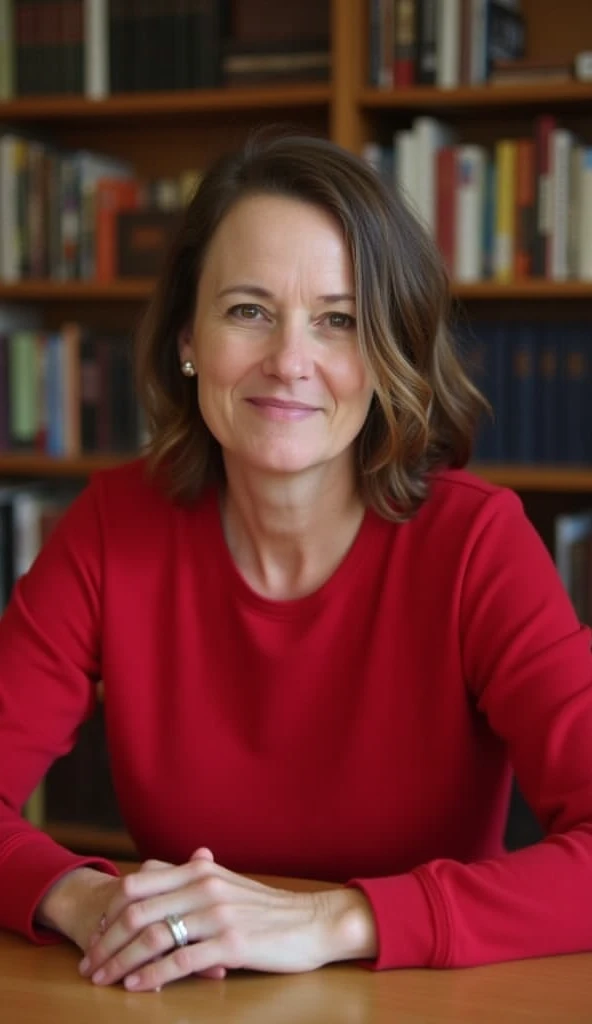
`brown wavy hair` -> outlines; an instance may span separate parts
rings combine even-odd
[[[225,480],[221,448],[201,417],[194,380],[181,376],[177,337],[193,318],[198,284],[210,242],[220,222],[236,202],[249,195],[272,194],[312,203],[330,213],[342,227],[354,267],[359,345],[373,378],[374,393],[367,419],[355,443],[358,481],[362,499],[381,515],[398,522],[410,517],[427,497],[430,473],[441,467],[463,467],[470,458],[477,419],[487,404],[464,370],[450,332],[450,301],[448,277],[436,246],[397,192],[388,188],[362,159],[324,139],[291,134],[257,135],[240,150],[219,160],[202,180],[181,221],[153,295],[137,332],[135,352],[137,384],[151,436],[147,451],[149,469],[154,475],[164,471],[166,488],[173,499],[192,500],[209,482]]]

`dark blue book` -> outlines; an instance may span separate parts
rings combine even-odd
[[[589,464],[592,460],[592,323],[565,324],[561,329],[560,358],[561,403],[560,415],[563,422],[561,437],[563,443],[561,461],[572,464]]]
[[[536,355],[540,324],[524,322],[510,325],[511,332],[508,389],[508,460],[517,463],[532,463],[535,459],[536,443],[535,406],[536,370]]]
[[[562,427],[560,412],[559,343],[558,331],[562,329],[555,324],[546,323],[539,326],[538,333],[539,340],[536,357],[535,415],[536,419],[535,442],[535,461],[539,463],[557,463],[561,456],[560,434]]]
[[[475,382],[490,404],[492,411],[491,416],[482,418],[477,434],[474,455],[475,460],[479,462],[501,462],[506,457],[507,439],[507,376],[508,346],[507,325],[503,323],[486,321],[473,324],[472,333],[473,359],[476,370],[474,377]]]

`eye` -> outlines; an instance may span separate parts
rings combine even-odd
[[[231,307],[228,312],[231,317],[242,320],[256,320],[258,316],[263,314],[261,307],[256,304],[238,304]]]
[[[329,327],[341,330],[350,330],[354,329],[356,325],[356,321],[354,317],[348,314],[339,312],[332,312],[325,315],[324,319],[327,321]]]

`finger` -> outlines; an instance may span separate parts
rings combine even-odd
[[[227,971],[219,964],[224,957],[228,958],[228,951],[223,948],[229,944],[223,939],[214,938],[208,941],[192,944],[177,950],[156,962],[149,963],[125,976],[123,983],[126,989],[133,991],[148,991],[193,974],[197,974],[203,977],[223,978]]]
[[[116,950],[108,953],[101,951],[101,960],[96,954],[96,947],[88,955],[89,967],[81,971],[99,985],[109,985],[115,983],[148,963],[160,961],[176,951],[188,949],[188,945],[175,949],[175,943],[169,926],[164,919],[158,919],[134,935],[131,941],[123,941]],[[188,944],[200,943],[204,940],[213,938],[220,930],[219,915],[215,907],[204,913],[187,915],[182,919],[188,932]],[[220,962],[213,963],[209,961],[204,964],[204,971],[220,966]],[[116,931],[116,924],[111,931]],[[151,987],[156,987],[156,981]]]
[[[156,859],[148,859],[141,864],[139,871],[142,872],[158,870],[164,868],[170,868],[174,866],[172,863]]]
[[[205,847],[200,847],[191,855],[190,860],[191,861],[198,859],[202,859],[206,860],[210,862],[214,862],[214,856],[212,852],[209,848]]]
[[[207,870],[211,870],[207,861],[201,858],[182,865],[167,865],[158,868],[155,862],[150,862],[156,866],[125,875],[106,910],[106,929],[108,929],[124,910],[133,903],[146,900],[152,897],[174,891],[197,879]]]

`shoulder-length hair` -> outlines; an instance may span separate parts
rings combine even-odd
[[[212,237],[231,206],[249,195],[272,194],[314,204],[331,214],[341,226],[353,261],[359,345],[373,378],[374,393],[367,419],[355,442],[358,484],[363,501],[390,520],[402,521],[413,515],[429,493],[429,476],[439,468],[464,466],[470,457],[478,414],[488,405],[462,368],[449,328],[450,304],[448,277],[436,246],[397,192],[388,188],[364,161],[327,140],[299,135],[259,136],[252,137],[241,150],[219,160],[204,177],[186,211],[172,243],[154,293],[137,333],[135,353],[138,392],[146,413],[150,439],[147,451],[149,469],[154,473],[165,472],[166,488],[173,499],[192,500],[209,482],[225,480],[220,446],[201,417],[194,379],[186,379],[180,372],[178,336],[193,320],[199,279]]]

